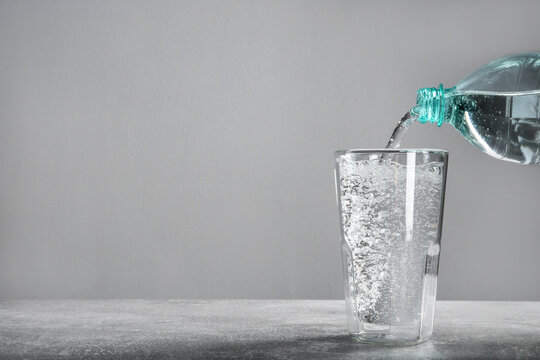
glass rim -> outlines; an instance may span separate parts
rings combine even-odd
[[[350,154],[407,154],[411,153],[420,154],[430,154],[447,156],[449,151],[444,149],[426,148],[401,148],[397,149],[379,148],[373,148],[371,149],[352,149],[338,150],[333,153],[337,156],[340,156]]]

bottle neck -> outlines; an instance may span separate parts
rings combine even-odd
[[[445,113],[446,109],[445,104],[446,96],[451,89],[444,89],[442,84],[437,88],[423,88],[418,90],[417,95],[417,104],[410,112],[416,117],[419,122],[424,123],[428,122],[435,123],[439,126],[441,126],[445,119]]]

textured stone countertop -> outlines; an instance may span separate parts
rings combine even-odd
[[[279,300],[275,301],[248,300],[190,301],[176,300],[164,301],[121,300],[65,300],[59,301],[0,301],[0,359],[73,359],[82,358],[131,359],[376,359],[384,358],[409,359],[427,358],[432,359],[496,359],[501,358],[540,359],[540,302],[437,302],[435,328],[432,340],[420,345],[394,348],[360,344],[347,336],[344,301]]]

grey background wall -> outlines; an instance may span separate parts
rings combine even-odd
[[[324,1],[0,1],[0,298],[342,298],[341,269],[331,153],[337,149],[382,147],[402,114],[414,103],[417,88],[443,83],[449,86],[484,63],[508,53],[540,49],[538,21],[540,2]],[[540,300],[538,217],[540,213],[539,167],[522,167],[492,159],[471,146],[452,128],[414,124],[403,144],[407,147],[441,147],[451,151],[439,286],[439,299]]]

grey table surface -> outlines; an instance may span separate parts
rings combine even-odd
[[[501,358],[540,359],[540,302],[475,302],[437,301],[434,333],[431,340],[420,345],[403,347],[381,347],[358,343],[347,336],[344,301],[278,300],[212,300],[204,301],[184,300],[158,301],[136,300],[63,300],[59,301],[0,301],[0,359],[73,359],[82,358],[157,359],[378,359],[386,358],[411,359],[425,358],[436,359],[496,359]]]

